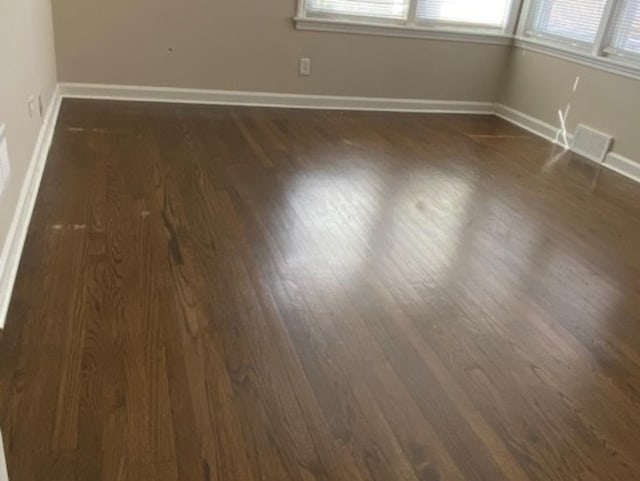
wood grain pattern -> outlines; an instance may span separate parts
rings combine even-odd
[[[640,480],[640,186],[553,147],[496,117],[312,111],[65,100],[30,229],[0,350],[0,414],[12,481],[65,480],[272,481],[495,481]]]

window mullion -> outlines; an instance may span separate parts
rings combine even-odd
[[[505,30],[504,33],[508,35],[515,35],[518,24],[520,17],[520,15],[524,10],[523,0],[512,0],[512,1],[505,26]]]
[[[608,0],[606,4],[600,24],[598,33],[595,40],[592,52],[594,56],[602,56],[605,47],[604,43],[609,37],[610,30],[613,24],[615,7],[616,0]]]
[[[525,37],[527,33],[531,19],[531,15],[533,11],[532,4],[532,0],[523,0],[523,4],[521,8],[517,20],[516,18],[517,24],[516,36]]]
[[[417,8],[418,0],[410,0],[408,12],[407,17],[407,25],[411,26],[415,26],[416,25],[417,13]]]

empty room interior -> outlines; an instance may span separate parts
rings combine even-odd
[[[640,0],[0,0],[0,481],[640,481]]]

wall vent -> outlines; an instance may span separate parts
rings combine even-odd
[[[585,157],[590,160],[602,163],[611,149],[613,140],[612,136],[593,129],[582,124],[578,124],[571,149],[574,152]]]
[[[0,125],[0,197],[4,191],[8,181],[10,173],[10,167],[8,150],[6,138],[5,133],[5,125]]]

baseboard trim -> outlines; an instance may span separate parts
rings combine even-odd
[[[47,109],[21,190],[16,209],[0,257],[0,329],[4,327],[11,297],[23,249],[44,169],[54,133],[62,98],[58,87],[56,89]]]
[[[177,88],[73,83],[60,83],[60,90],[63,98],[82,98],[116,100],[159,102],[228,105],[286,108],[335,110],[378,111],[438,113],[493,114],[495,105],[490,102],[435,100],[315,95],[219,90],[210,90]]]
[[[573,147],[573,135],[568,133],[566,135],[568,142],[568,146],[564,144],[564,140],[561,129],[553,125],[501,104],[495,104],[495,115],[555,144],[560,145],[586,158],[633,180],[640,182],[640,163],[634,161],[615,152],[610,152],[607,156],[604,163],[590,159]]]
[[[553,125],[529,115],[501,104],[495,104],[494,114],[499,117],[557,145],[562,145],[564,139],[561,129]],[[572,139],[571,135],[567,133],[568,140]]]
[[[635,162],[632,160],[616,153],[610,152],[607,156],[603,165],[616,172],[640,183],[640,163]]]

